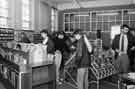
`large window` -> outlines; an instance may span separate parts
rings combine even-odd
[[[52,7],[51,18],[51,27],[52,31],[56,31],[57,29],[57,22],[58,24],[57,20],[58,12],[57,14],[57,9],[53,8]]]
[[[30,17],[30,0],[22,0],[22,29],[27,30],[31,29],[30,28],[30,22],[31,24]]]
[[[0,27],[7,27],[8,25],[7,26],[8,18],[8,0],[0,0]]]

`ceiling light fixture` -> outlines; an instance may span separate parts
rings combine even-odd
[[[102,16],[109,16],[114,15],[118,15],[118,13],[100,13],[95,15]]]
[[[80,7],[78,8],[83,8],[79,1],[80,0],[72,0]]]

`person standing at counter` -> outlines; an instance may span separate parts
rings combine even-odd
[[[75,63],[77,67],[77,81],[78,89],[88,89],[88,68],[89,68],[91,63],[90,62],[90,54],[92,51],[92,47],[86,36],[87,35],[82,35],[81,30],[76,30],[73,34],[76,40],[76,50]]]
[[[55,51],[54,44],[50,36],[49,35],[48,31],[45,29],[40,32],[41,34],[41,36],[43,39],[42,43],[47,46],[47,53],[50,54],[54,54]]]

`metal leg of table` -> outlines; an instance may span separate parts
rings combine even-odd
[[[99,80],[97,80],[97,89],[99,89]]]
[[[127,89],[127,84],[124,84],[124,88]]]

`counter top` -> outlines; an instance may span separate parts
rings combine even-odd
[[[45,66],[53,64],[53,62],[51,61],[44,61],[46,62],[41,62],[37,63],[29,64],[32,68],[36,68]]]

